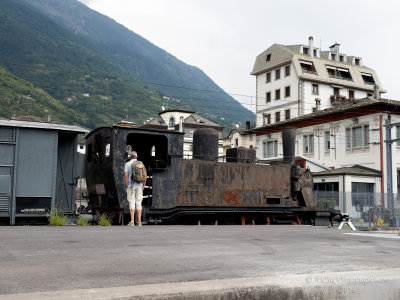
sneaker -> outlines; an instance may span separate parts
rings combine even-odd
[[[130,222],[129,221],[128,226],[135,226],[134,222]]]
[[[138,226],[141,227],[142,225],[141,221],[140,223],[139,221]]]

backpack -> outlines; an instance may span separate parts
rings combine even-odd
[[[131,180],[135,182],[141,182],[145,183],[147,179],[147,173],[146,169],[144,165],[141,161],[136,161],[131,164],[132,169],[132,173]]]

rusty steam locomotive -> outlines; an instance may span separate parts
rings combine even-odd
[[[93,130],[86,138],[86,177],[89,201],[89,206],[92,211],[117,212],[121,215],[129,213],[127,198],[123,177],[124,167],[127,156],[127,147],[136,150],[139,158],[145,165],[149,174],[144,193],[142,221],[149,223],[181,223],[190,224],[216,222],[227,224],[251,222],[256,224],[289,221],[298,224],[328,225],[338,212],[325,209],[317,209],[313,194],[313,183],[310,171],[294,164],[295,128],[286,128],[282,134],[284,157],[283,162],[271,164],[256,162],[254,149],[240,148],[227,150],[226,162],[218,162],[218,135],[215,130],[206,128],[195,130],[193,137],[193,159],[183,159],[183,133],[144,129],[121,125],[116,125],[109,127],[103,127]]]

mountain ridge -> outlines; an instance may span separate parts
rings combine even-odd
[[[103,116],[101,121],[86,122],[82,125],[92,128],[113,120],[120,119],[129,114],[140,122],[160,111],[161,106],[166,106],[170,109],[179,108],[195,110],[205,117],[226,127],[230,127],[231,122],[242,122],[254,119],[254,114],[246,109],[214,83],[202,70],[184,63],[177,58],[108,17],[91,10],[77,0],[60,1],[38,0],[19,0],[9,1],[5,0],[0,7],[0,12],[7,21],[0,21],[0,49],[3,54],[0,63],[10,71],[48,92],[67,107],[85,115],[83,119],[89,120],[94,112],[103,115],[110,113],[108,117]],[[86,111],[88,105],[99,106],[98,112],[94,109]],[[19,44],[22,39],[28,46],[34,49],[29,50]],[[115,43],[124,38],[129,36],[129,43]],[[14,32],[9,34],[3,29],[8,26]],[[128,111],[133,104],[136,110]],[[6,5],[15,5],[14,10]],[[90,94],[89,99],[82,96]],[[22,23],[15,20],[27,20]]]

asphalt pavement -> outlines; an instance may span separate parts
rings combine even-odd
[[[0,299],[162,299],[166,298],[187,299],[260,299],[271,297],[275,299],[357,299],[361,296],[365,299],[400,299],[400,236],[396,233],[358,232],[309,226],[271,226],[248,225],[244,226],[147,226],[139,227],[117,226],[108,227],[94,226],[83,227],[75,226],[56,227],[46,226],[0,226]]]

